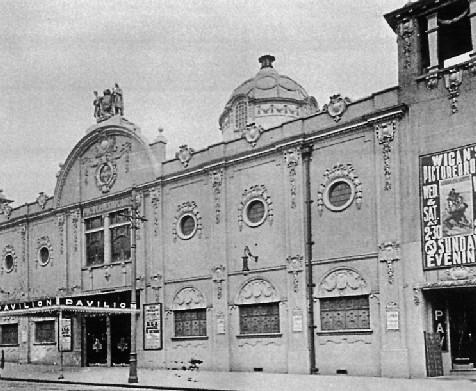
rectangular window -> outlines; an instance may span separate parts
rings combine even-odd
[[[279,303],[267,303],[261,304],[243,305],[239,307],[240,331],[240,334],[263,334],[278,333],[280,332],[279,319]]]
[[[447,67],[469,60],[469,54],[472,50],[471,33],[471,27],[469,17],[469,4],[467,0],[459,0],[438,11],[438,51],[440,66]]]
[[[102,216],[98,216],[85,220],[86,240],[86,266],[96,265],[104,264],[104,222]]]
[[[321,327],[322,331],[331,330],[370,329],[369,308],[369,300],[368,296],[356,296],[354,297],[341,297],[320,299]]]
[[[35,322],[35,343],[55,343],[56,340],[55,335],[55,320],[48,320],[46,321],[39,321]]]
[[[18,345],[18,324],[3,324],[1,325],[0,326],[0,345]]]
[[[118,262],[130,259],[131,251],[131,227],[129,218],[127,217],[130,213],[129,209],[110,213],[111,248],[111,262]]]
[[[206,323],[206,309],[204,308],[202,309],[182,310],[174,312],[174,318],[175,336],[180,337],[207,336]]]

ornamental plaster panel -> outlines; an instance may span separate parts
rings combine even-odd
[[[12,245],[8,244],[3,248],[2,255],[2,264],[1,269],[2,275],[4,272],[9,273],[13,271],[17,271],[17,256],[14,248]],[[13,261],[12,266],[11,268],[7,268],[6,265],[6,258],[7,256],[11,256]]]
[[[172,232],[173,240],[176,241],[179,236],[178,231],[178,226],[182,217],[187,214],[191,215],[194,217],[196,225],[194,233],[189,238],[193,237],[197,233],[200,239],[202,235],[202,219],[198,209],[198,207],[195,201],[187,201],[177,206],[177,210],[172,227]]]
[[[204,297],[201,292],[197,289],[193,287],[185,287],[178,291],[175,296],[172,303],[172,310],[183,310],[199,308],[206,308],[206,302]]]
[[[325,275],[320,282],[317,289],[317,297],[322,298],[328,297],[349,296],[370,295],[370,287],[366,281],[357,271],[350,268],[338,268],[333,270],[332,270]]]
[[[250,281],[249,281],[242,286],[235,300],[235,305],[253,304],[266,303],[279,302],[280,298],[278,293],[276,289],[269,281],[262,279],[255,279]]]
[[[238,210],[238,222],[239,230],[241,231],[243,227],[244,213],[246,213],[246,209],[245,207],[251,200],[256,199],[263,201],[267,205],[267,210],[264,217],[263,222],[268,220],[270,225],[273,222],[274,210],[272,201],[265,186],[263,185],[255,185],[248,188],[243,191],[242,196]]]

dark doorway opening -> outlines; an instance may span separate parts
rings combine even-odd
[[[112,315],[111,318],[111,357],[113,365],[124,365],[129,363],[130,349],[131,326],[130,319],[130,315]]]
[[[88,317],[85,319],[86,329],[86,366],[107,365],[107,325],[105,317]]]
[[[453,292],[449,299],[450,332],[451,344],[451,352],[453,364],[458,365],[476,366],[476,308],[475,291],[462,291]]]

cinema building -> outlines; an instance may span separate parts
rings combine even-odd
[[[272,55],[261,56],[259,72],[234,90],[219,119],[222,142],[198,151],[184,143],[172,159],[166,158],[166,139],[161,131],[152,143],[143,138],[139,127],[120,114],[100,116],[66,158],[59,171],[54,195],[41,192],[35,201],[13,208],[2,194],[0,222],[0,347],[10,362],[57,363],[61,346],[66,365],[127,365],[131,341],[131,312],[137,319],[136,335],[139,367],[171,368],[194,358],[202,360],[204,369],[226,371],[251,371],[417,377],[471,372],[476,362],[476,196],[476,105],[476,0],[441,1],[425,0],[408,3],[385,17],[398,39],[398,85],[356,101],[337,94],[321,107],[298,82],[277,72]],[[136,303],[131,303],[132,248],[136,250]],[[70,129],[82,135],[84,129]]]

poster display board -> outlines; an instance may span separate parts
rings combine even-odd
[[[476,237],[474,233],[476,174],[476,145],[470,145],[420,157],[420,185],[423,264],[424,271],[465,265],[470,266],[476,265],[475,249],[476,245]]]
[[[72,319],[68,318],[61,318],[61,323],[59,329],[59,350],[65,352],[72,351]]]
[[[150,304],[144,304],[143,308],[144,314],[144,350],[162,350],[162,303],[152,303]]]

